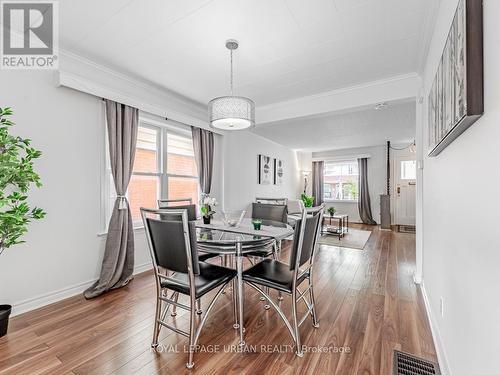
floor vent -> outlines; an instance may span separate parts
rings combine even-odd
[[[415,233],[416,231],[416,230],[415,226],[409,225],[398,225],[398,232],[407,233]]]
[[[437,363],[413,356],[412,355],[395,350],[394,352],[393,365],[393,375],[441,375],[440,369]]]

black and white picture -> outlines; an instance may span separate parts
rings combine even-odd
[[[468,59],[469,53],[478,56],[478,51],[482,51],[482,23],[475,17],[467,17],[467,12],[482,13],[480,2],[469,0],[460,0],[446,42],[428,98],[428,141],[429,155],[434,156],[438,154],[481,115],[483,111],[482,94],[482,59]],[[467,38],[476,43],[467,43]]]
[[[267,185],[271,184],[273,174],[272,173],[272,160],[270,156],[262,155],[258,155],[258,183],[260,184]]]
[[[274,184],[277,185],[282,185],[283,181],[283,177],[284,171],[283,161],[279,159],[274,159]]]

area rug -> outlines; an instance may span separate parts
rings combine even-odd
[[[362,250],[366,244],[372,232],[370,231],[349,228],[349,232],[345,233],[344,237],[340,238],[340,240],[338,236],[329,234],[324,234],[320,237],[318,242],[325,245],[336,246],[348,248],[358,249]]]

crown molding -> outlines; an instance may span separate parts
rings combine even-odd
[[[257,122],[259,126],[265,124],[273,122],[334,112],[371,105],[381,102],[387,101],[387,102],[406,99],[415,98],[419,89],[421,80],[417,73],[410,73],[391,77],[322,93],[258,107],[256,110],[257,116]]]
[[[56,85],[66,87],[87,93],[98,97],[110,99],[135,107],[143,111],[188,125],[192,125],[210,130],[207,118],[206,109],[202,104],[155,84],[121,72],[76,54],[62,50],[60,54],[60,63],[56,78]]]

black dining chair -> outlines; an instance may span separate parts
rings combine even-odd
[[[157,291],[155,321],[152,344],[153,349],[158,346],[158,338],[161,328],[164,327],[189,338],[189,350],[187,368],[192,368],[194,364],[193,359],[195,346],[202,328],[214,305],[222,293],[236,275],[236,271],[231,269],[199,261],[197,248],[195,223],[188,220],[188,209],[151,209],[141,208],[141,213],[147,236],[148,243],[152,259]],[[165,318],[171,306],[181,308],[190,311],[189,333],[184,331],[165,322]],[[195,310],[196,301],[209,292],[217,288],[219,288],[202,317],[200,322],[196,325]],[[180,294],[189,296],[190,304],[186,305],[179,302],[177,296]],[[163,270],[172,272],[164,274]],[[169,289],[173,293],[168,296]]]
[[[196,205],[192,204],[192,198],[184,198],[180,199],[157,199],[158,204],[158,208],[163,209],[173,209],[171,208],[179,209],[184,208],[188,209],[188,215],[189,221],[196,220],[197,218],[196,209]],[[204,253],[202,251],[199,255],[199,261],[205,261],[209,259],[214,258],[219,256],[218,254],[210,253]],[[221,264],[222,266],[222,259]]]
[[[287,198],[256,198],[256,202],[252,203],[252,219],[262,219],[264,226],[266,221],[286,224],[288,220],[287,211]],[[270,256],[274,258],[278,258],[281,250],[281,240],[272,247],[261,248],[246,254],[246,255],[252,264],[251,258],[257,258],[261,260]],[[264,306],[266,310],[271,307],[267,304]],[[278,298],[282,299],[281,292]],[[260,300],[264,301],[263,296]]]
[[[259,219],[287,223],[287,204],[281,204],[265,203],[253,202],[252,205],[252,219]]]
[[[273,259],[266,259],[243,272],[243,280],[260,294],[276,310],[288,329],[296,346],[296,353],[299,357],[303,356],[299,331],[300,325],[311,315],[312,323],[315,328],[319,327],[316,311],[313,288],[313,263],[315,249],[320,231],[324,207],[320,206],[317,211],[303,211],[301,219],[295,229],[289,264]],[[293,320],[291,325],[281,309],[272,299],[269,293],[264,292],[268,288],[291,295]],[[302,318],[298,319],[297,314],[297,304],[301,299],[307,307],[307,312]],[[309,285],[302,291],[298,288],[307,280]],[[309,302],[306,297],[307,292],[309,296]]]
[[[180,202],[192,202],[191,198],[187,198],[185,199],[162,200],[158,200],[159,209],[163,209],[162,218],[165,219],[169,218],[173,220],[178,220],[180,219],[178,215],[171,215],[167,212],[174,210],[185,209],[187,210],[188,220],[189,222],[197,220],[196,210],[196,206],[193,204],[187,204],[179,205]],[[222,264],[222,257],[215,253],[210,253],[199,251],[198,254],[198,260],[204,262],[208,260],[219,256],[221,260],[221,266]],[[197,305],[197,314],[201,315],[203,311],[201,305],[201,301],[198,299],[196,303]],[[171,315],[174,316],[176,315],[176,308],[174,305]],[[178,298],[178,295],[175,295],[174,298]],[[173,203],[173,206],[169,205]]]
[[[255,202],[258,203],[268,204],[283,205],[287,205],[288,201],[288,199],[286,198],[267,198],[257,197],[259,198],[255,198]]]

